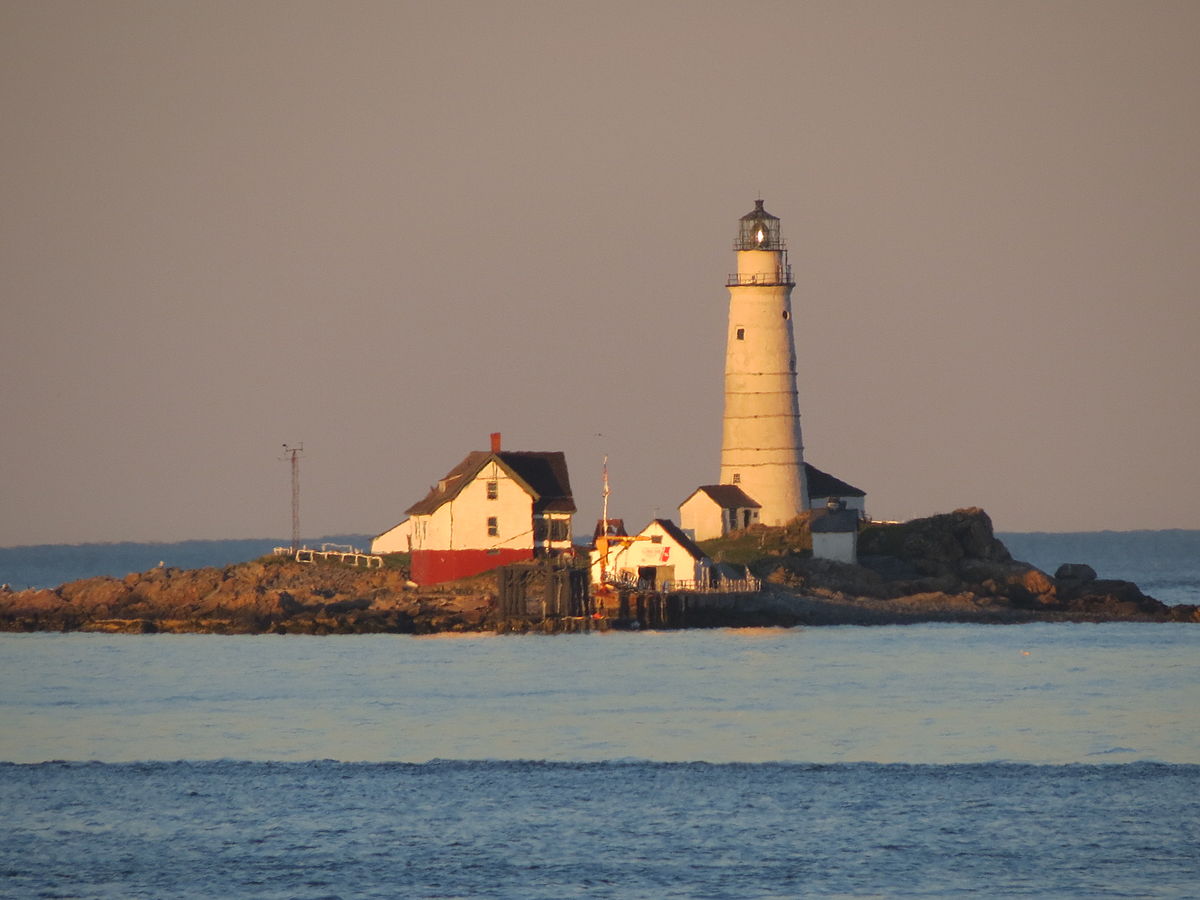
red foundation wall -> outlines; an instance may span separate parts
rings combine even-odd
[[[502,549],[498,551],[476,550],[441,551],[431,550],[412,551],[411,564],[411,580],[422,586],[464,578],[508,564],[533,558],[532,548],[519,549]]]

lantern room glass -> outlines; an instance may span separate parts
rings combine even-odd
[[[780,234],[780,219],[772,215],[763,208],[763,202],[760,198],[756,203],[756,209],[739,219],[739,233],[735,245],[735,250],[764,250],[777,251],[787,249]]]

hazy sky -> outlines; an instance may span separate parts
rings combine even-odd
[[[382,532],[455,463],[500,430],[508,449],[565,450],[585,532],[599,512],[601,455],[610,455],[613,512],[637,527],[718,477],[725,321],[736,221],[761,193],[791,245],[801,408],[807,459],[868,491],[868,512],[879,518],[905,518],[979,504],[1002,531],[1200,527],[1200,2],[1028,2],[536,3],[72,2],[0,1],[0,304],[0,544],[288,535],[291,497],[281,444],[303,441],[302,533]]]

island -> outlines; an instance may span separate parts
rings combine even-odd
[[[301,562],[286,553],[219,568],[183,569],[162,567],[121,577],[93,577],[50,589],[0,590],[0,630],[11,632],[56,631],[128,633],[313,634],[584,631],[614,628],[779,627],[947,622],[993,624],[1044,622],[1200,622],[1200,610],[1194,605],[1168,606],[1145,594],[1132,582],[1100,579],[1087,563],[1066,561],[1052,575],[1011,557],[984,510],[970,508],[901,523],[870,524],[860,533],[857,565],[815,558],[805,549],[807,521],[802,518],[782,528],[754,526],[703,545],[713,558],[745,569],[757,590],[692,592],[640,591],[634,586],[613,588],[614,603],[606,608],[590,598],[570,615],[534,602],[518,615],[499,601],[505,568],[434,587],[416,588],[399,557],[373,569],[336,562]],[[534,564],[523,581],[537,592],[548,582]],[[587,570],[582,560],[558,560],[555,565],[582,574]]]

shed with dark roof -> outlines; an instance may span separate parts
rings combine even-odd
[[[826,508],[813,510],[810,527],[812,538],[813,558],[828,559],[852,564],[857,562],[857,536],[861,520],[858,511],[847,508],[844,502],[832,499]]]
[[[680,522],[684,530],[700,541],[714,539],[732,531],[744,529],[759,522],[760,503],[737,484],[701,485],[679,505]],[[855,511],[858,516],[864,516],[866,492],[808,463],[804,463],[808,490],[808,509],[824,509],[831,500],[843,503],[846,509]]]
[[[757,523],[761,505],[744,491],[740,486],[731,484],[701,485],[678,506],[682,528],[697,540],[709,540],[734,530],[745,528]]]

